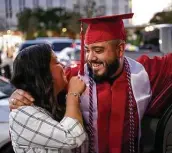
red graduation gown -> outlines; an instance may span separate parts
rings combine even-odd
[[[152,98],[149,106],[146,112],[146,114],[153,116],[158,117],[164,113],[164,112],[168,106],[172,104],[172,53],[170,54],[165,55],[167,56],[159,57],[155,57],[151,59],[144,55],[137,60],[144,66],[149,76],[151,86],[152,94]]]
[[[104,82],[96,85],[97,89],[98,115],[98,121],[97,119],[98,127],[98,143],[99,153],[128,153],[129,147],[129,134],[128,136],[129,130],[129,125],[128,102],[127,98],[128,94],[128,88],[126,76],[126,72],[124,70],[123,73],[116,79],[111,86],[108,82]],[[156,116],[160,116],[164,111],[171,103],[172,99],[172,54],[167,55],[161,58],[160,57],[156,57],[152,59],[146,56],[141,56],[138,60],[145,68],[148,74],[150,81],[152,93],[152,98],[146,113],[150,115]],[[135,102],[135,112],[134,110],[135,116],[135,143],[137,149],[139,121],[136,103]],[[74,68],[67,71],[68,78],[76,74],[77,76],[78,68]]]

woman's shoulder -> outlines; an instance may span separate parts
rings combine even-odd
[[[37,111],[36,107],[34,106],[20,106],[19,108],[15,109],[14,109],[9,113],[12,114],[16,114],[23,113],[27,113],[32,114]]]
[[[10,117],[9,115],[10,118],[21,119],[31,118],[31,117],[36,119],[37,118],[42,119],[40,118],[44,118],[51,115],[49,114],[48,113],[45,109],[32,105],[34,106],[22,106],[17,109],[13,109],[10,113]]]

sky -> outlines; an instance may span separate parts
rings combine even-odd
[[[171,3],[170,2],[172,3],[172,0],[132,0],[132,11],[134,14],[133,19],[132,21],[134,25],[139,25],[148,23],[149,21],[153,16],[156,12],[160,12],[161,11],[167,6]]]

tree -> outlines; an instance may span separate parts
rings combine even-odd
[[[47,36],[46,31],[55,31],[59,33],[61,33],[61,29],[64,28],[68,28],[68,23],[72,15],[72,13],[67,11],[63,8],[53,8],[46,10],[45,10],[41,8],[37,8],[33,10],[29,9],[25,9],[24,11],[17,14],[18,22],[18,29],[25,33],[27,34],[25,35],[29,35],[29,38],[35,37],[34,36],[35,31],[37,34],[37,36]]]
[[[80,31],[80,24],[79,19],[82,17],[81,14],[74,12],[73,11],[71,18],[70,17],[68,24],[69,22],[69,24],[68,28],[75,33],[79,33]]]
[[[160,12],[156,13],[150,21],[150,23],[159,24],[166,24],[164,23],[169,24],[171,24],[172,22],[172,11],[163,11],[165,12]]]
[[[35,33],[39,30],[37,28],[39,24],[39,23],[38,19],[34,16],[31,16],[28,20],[28,28],[25,34],[26,34],[26,39],[34,39],[35,37]]]
[[[18,24],[18,29],[22,31],[23,32],[27,32],[29,27],[29,20],[32,15],[32,10],[28,8],[25,9],[25,10],[17,14]]]
[[[63,8],[54,8],[47,10],[45,14],[44,21],[45,25],[47,30],[55,30],[60,32],[62,28],[65,28],[63,27],[67,28],[68,26],[68,21],[70,20],[71,16],[72,16],[70,12],[68,12]]]

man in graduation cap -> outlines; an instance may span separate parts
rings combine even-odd
[[[155,57],[152,59],[146,56],[142,56],[136,61],[124,56],[126,36],[123,21],[123,19],[127,19],[132,18],[133,14],[126,14],[103,17],[85,19],[81,19],[81,23],[89,24],[85,34],[81,31],[81,38],[82,43],[81,48],[81,63],[80,67],[71,68],[66,71],[69,80],[71,76],[80,75],[87,85],[87,88],[85,92],[81,97],[81,107],[86,123],[86,128],[88,132],[89,140],[89,153],[135,153],[139,152],[141,132],[141,121],[144,115],[147,114],[159,117],[171,103],[172,99],[172,54],[169,54],[163,57]],[[15,94],[10,97],[16,100],[20,97]],[[86,64],[84,64],[84,49],[86,53]],[[23,95],[22,93],[22,98],[26,98]]]

